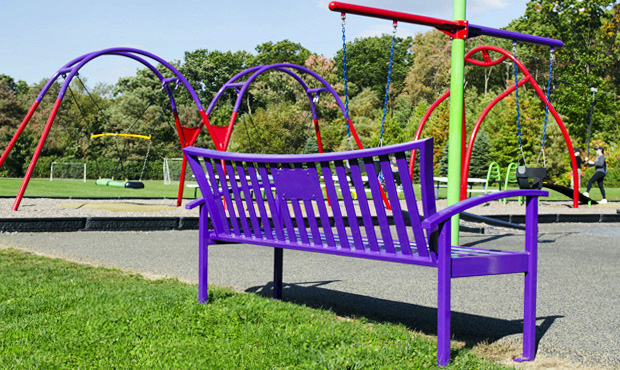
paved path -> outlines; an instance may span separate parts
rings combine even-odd
[[[603,368],[620,369],[620,268],[620,227],[616,224],[549,224],[541,226],[540,245],[538,316],[539,354]],[[291,251],[285,251],[284,299],[329,308],[342,315],[363,315],[372,319],[396,321],[429,334],[435,334],[436,300],[436,269]],[[197,231],[164,231],[160,232],[105,232],[0,234],[0,247],[11,247],[80,262],[138,272],[151,276],[168,276],[195,283],[197,274]],[[501,339],[520,340],[522,303],[522,276],[515,275],[453,279],[453,336],[472,345],[486,339],[492,342]],[[269,294],[272,269],[272,252],[270,248],[242,245],[217,245],[210,248],[210,283],[232,287],[236,290]],[[492,235],[463,234],[462,244],[503,248],[523,248],[523,234],[511,233]],[[231,257],[240,253],[245,256],[237,260]]]

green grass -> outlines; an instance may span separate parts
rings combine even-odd
[[[0,250],[0,363],[4,369],[192,369],[436,369],[436,342],[409,330],[402,325],[343,319],[330,312],[277,301],[251,294],[240,294],[217,288],[210,288],[208,304],[197,304],[197,287],[174,280],[152,281],[116,270],[90,267],[36,256],[13,250]],[[502,367],[475,356],[469,348],[453,348],[451,369],[498,369]]]
[[[123,197],[162,197],[177,199],[178,183],[173,183],[165,186],[161,180],[151,181],[144,181],[145,189],[128,189],[95,185],[93,179],[85,183],[78,181],[50,181],[46,179],[31,179],[24,196],[77,197],[108,197],[112,198]],[[23,179],[7,178],[0,178],[0,196],[16,196]],[[620,188],[605,188],[608,201],[620,201]],[[546,200],[571,201],[565,195],[545,188],[549,191],[550,195]],[[599,189],[595,185],[589,193],[593,199],[598,200],[602,199]],[[194,189],[185,187],[183,197],[188,198],[194,198]],[[446,199],[446,188],[439,188],[439,199]],[[416,194],[419,195],[420,185],[415,185]],[[482,193],[472,193],[473,197]],[[478,190],[482,187],[473,187]],[[581,191],[586,191],[585,186]],[[497,189],[496,185],[491,189]]]
[[[169,185],[164,185],[162,180],[147,181],[143,181],[145,188],[141,189],[129,189],[95,185],[95,180],[89,180],[85,183],[81,181],[67,180],[51,181],[50,183],[49,179],[31,179],[24,196],[78,197],[164,197],[176,199],[178,190],[178,182],[174,182]],[[23,179],[9,178],[0,178],[0,196],[16,196]],[[194,189],[185,187],[184,192],[184,197],[193,198],[194,194]]]

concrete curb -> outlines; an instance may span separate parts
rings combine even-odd
[[[198,217],[77,217],[73,218],[0,218],[0,232],[64,232],[87,231],[144,231],[167,230],[198,230]],[[620,222],[620,214],[544,214],[539,216],[539,223],[597,223],[601,222],[610,223]],[[486,217],[517,224],[525,224],[525,215],[484,215]],[[484,227],[479,228],[462,226],[462,231],[484,234]],[[468,220],[463,216],[464,221]]]
[[[14,218],[0,219],[0,232],[64,232],[87,231],[144,231],[167,230],[191,230],[198,229],[198,217],[83,217],[81,218]]]

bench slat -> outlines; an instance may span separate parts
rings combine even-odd
[[[378,175],[375,168],[374,162],[372,157],[368,158],[364,158],[364,164],[368,178],[368,182],[371,189],[372,199],[376,212],[382,239],[388,252],[393,253],[394,251],[393,240],[387,218],[386,210],[383,201],[381,185],[378,179]]]
[[[243,165],[239,166],[238,164],[237,169],[240,184],[244,194],[247,207],[247,211],[249,214],[253,232],[253,235],[258,238],[262,238],[260,225],[259,225],[254,206],[254,200],[247,181],[245,169]]]
[[[210,160],[205,160],[205,164],[212,188],[214,199],[215,211],[220,215],[222,227],[222,231],[230,235],[230,228],[226,217],[224,208],[221,199],[217,177],[216,177],[214,172],[213,165]]]
[[[392,208],[392,213],[397,234],[400,245],[405,247],[404,254],[410,254],[411,252],[409,247],[410,241],[408,236],[406,227],[395,181],[391,166],[390,158],[381,156],[381,169],[383,173],[385,183],[385,187],[388,195],[390,204]]]
[[[247,221],[247,217],[243,203],[243,198],[239,187],[235,177],[236,172],[231,164],[227,164],[227,170],[231,177],[235,178],[235,181],[231,181],[231,187],[233,191],[235,201],[241,225],[243,232],[246,237],[251,237],[251,231],[249,225]],[[240,162],[235,163],[236,168],[243,165]]]
[[[370,249],[374,251],[378,251],[378,244],[370,209],[363,182],[361,173],[357,159],[350,162],[351,175],[358,197],[358,203],[360,208],[360,212],[362,216],[362,221],[366,232],[366,236],[370,242],[369,245]]]
[[[290,202],[292,206],[294,212],[295,218],[296,228],[299,232],[298,234],[300,238],[302,243],[309,244],[309,239],[308,234],[305,223],[305,219],[301,209],[300,202],[297,200],[291,200]]]
[[[255,201],[258,207],[261,220],[262,227],[265,231],[264,235],[268,239],[273,239],[273,234],[271,229],[270,220],[267,213],[261,190],[260,185],[255,167],[248,165],[247,170],[255,197]],[[263,182],[269,182],[269,177],[264,178]]]
[[[199,160],[196,156],[187,155],[188,161],[193,172],[197,177],[197,181],[202,190],[204,188],[203,197],[207,206],[207,212],[214,212],[215,208],[215,204],[213,194],[208,183],[208,180],[205,174],[204,168],[202,166]],[[222,223],[226,220],[211,214],[210,219],[211,217],[213,228],[216,233],[223,233],[223,228]],[[209,159],[205,159],[205,162],[210,160]],[[206,226],[206,220],[205,223]]]
[[[319,217],[322,229],[325,236],[325,241],[328,247],[335,247],[336,245],[330,221],[328,212],[326,206],[326,201],[321,190],[321,198],[316,200],[317,210],[318,208]],[[312,164],[312,171],[313,175],[319,177],[316,165]],[[338,205],[337,198],[336,199],[336,205]]]
[[[401,181],[403,188],[403,192],[405,196],[405,201],[409,215],[410,226],[413,231],[414,237],[418,252],[421,256],[425,257],[429,256],[427,244],[422,230],[418,206],[416,200],[415,193],[413,189],[411,177],[409,175],[408,163],[404,153],[396,153],[397,165],[401,177]]]
[[[348,223],[352,233],[355,249],[364,249],[363,247],[361,233],[358,222],[356,211],[354,206],[347,176],[344,166],[344,161],[335,161],[337,174],[339,179],[339,182],[347,216]]]
[[[265,163],[258,162],[257,164],[261,178],[263,179],[263,186],[265,190],[265,193],[273,221],[273,225],[277,238],[281,241],[285,240],[283,229],[283,221],[278,212],[276,211],[277,207],[276,202],[273,195],[273,192],[269,178],[269,174],[266,167]]]
[[[340,207],[340,203],[335,186],[334,179],[330,165],[330,162],[321,162],[322,173],[324,178],[327,196],[331,204],[331,208],[338,236],[342,242],[342,247],[350,250],[350,248],[342,214]],[[339,164],[335,164],[337,168]]]

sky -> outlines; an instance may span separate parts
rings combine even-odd
[[[342,46],[342,35],[340,15],[328,10],[329,0],[176,0],[172,1],[154,0],[27,0],[2,0],[2,11],[0,15],[0,73],[31,84],[50,77],[67,62],[86,53],[112,47],[132,47],[148,51],[168,61],[183,60],[184,52],[200,49],[228,51],[245,50],[254,53],[256,45],[269,41],[275,42],[286,39],[299,43],[310,51],[331,58]],[[500,28],[524,14],[527,0],[468,0],[467,5],[467,19],[474,24]],[[346,2],[452,20],[452,0],[347,0]],[[114,83],[121,77],[133,75],[141,65],[126,58],[106,56],[87,64],[80,72],[91,84],[98,82]],[[351,15],[347,17],[347,39],[391,33],[391,21]],[[400,23],[397,32],[399,36],[413,36],[430,28]]]

